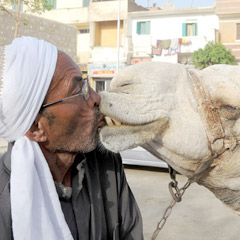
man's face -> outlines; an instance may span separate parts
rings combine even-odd
[[[90,95],[88,100],[85,100],[83,96],[79,96],[50,106],[44,109],[42,115],[43,127],[48,139],[45,143],[45,147],[52,152],[71,152],[75,153],[82,152],[89,152],[95,148],[99,140],[98,129],[104,125],[103,117],[100,113],[98,108],[100,101],[99,95],[90,88]],[[80,93],[83,84],[82,73],[78,66],[74,63],[70,57],[59,51],[56,69],[53,78],[52,82],[45,99],[44,104],[58,100]]]

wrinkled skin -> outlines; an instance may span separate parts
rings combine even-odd
[[[117,152],[137,146],[141,146],[160,159],[165,161],[176,170],[187,177],[192,177],[196,169],[202,161],[211,155],[206,129],[199,111],[198,104],[192,92],[187,70],[183,65],[167,63],[147,62],[128,67],[121,71],[112,81],[110,92],[101,92],[101,99],[100,110],[103,114],[121,122],[122,126],[105,126],[101,131],[100,135],[103,145],[112,151]],[[196,182],[207,187],[218,198],[238,214],[240,213],[240,150],[239,146],[240,128],[240,66],[216,65],[202,70],[192,70],[202,81],[209,93],[219,114],[220,120],[226,136],[228,146],[226,151],[218,156],[204,172]],[[222,140],[216,141],[212,147],[218,149],[218,145]]]

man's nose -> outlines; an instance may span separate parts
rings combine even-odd
[[[94,107],[98,107],[100,103],[101,98],[99,94],[95,92],[91,87],[89,90],[89,99],[87,101],[88,106],[92,108]]]

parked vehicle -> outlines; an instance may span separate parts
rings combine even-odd
[[[157,158],[147,151],[141,147],[136,147],[136,148],[120,152],[121,156],[122,156],[123,164],[128,165],[149,166],[152,167],[168,168],[167,164],[161,160]]]

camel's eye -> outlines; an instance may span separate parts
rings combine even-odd
[[[131,83],[128,83],[121,85],[121,87],[129,86],[130,84]]]

